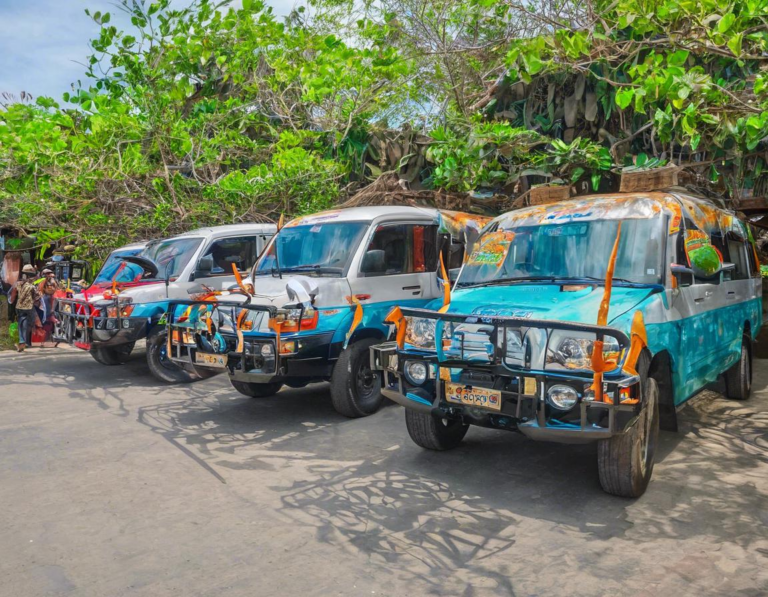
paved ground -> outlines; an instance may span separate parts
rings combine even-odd
[[[51,351],[0,355],[0,596],[17,597],[45,595],[121,596],[412,595],[768,595],[768,361],[757,362],[756,394],[747,404],[728,402],[714,392],[703,393],[683,414],[680,434],[662,434],[659,461],[649,492],[636,502],[606,496],[598,486],[594,447],[536,444],[514,434],[471,429],[464,446],[450,453],[429,453],[416,448],[406,436],[402,410],[392,406],[365,420],[347,421],[333,412],[326,385],[283,391],[276,398],[257,400],[240,397],[222,376],[188,386],[160,387],[148,376],[139,353],[125,368],[106,368],[79,352]]]

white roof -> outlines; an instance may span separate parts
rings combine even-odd
[[[383,216],[412,217],[425,217],[436,218],[439,210],[433,208],[406,206],[367,206],[324,211],[299,217],[288,223],[292,226],[325,222],[366,221],[371,221]]]
[[[126,251],[139,250],[144,248],[148,243],[143,241],[141,242],[137,242],[126,245],[115,249],[115,251]]]
[[[276,225],[271,223],[254,223],[250,224],[241,224],[225,225],[221,226],[200,228],[189,231],[173,237],[174,238],[193,236],[206,236],[214,234],[263,233],[274,233],[276,230]]]

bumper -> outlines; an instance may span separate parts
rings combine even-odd
[[[464,355],[464,346],[450,354],[445,349],[439,354],[402,348],[394,341],[371,347],[371,368],[382,372],[382,393],[391,400],[416,411],[480,426],[521,432],[532,439],[568,443],[585,443],[608,438],[626,431],[637,419],[641,407],[639,377],[619,372],[605,376],[603,382],[603,401],[596,401],[589,391],[593,381],[592,372],[553,370],[512,365],[499,350],[493,349],[484,363],[456,358]],[[561,322],[525,320],[499,317],[483,319],[482,325],[494,329],[489,337],[508,338],[506,328],[522,329],[522,338],[531,328],[546,348],[551,332],[556,329],[603,334],[615,338],[623,351],[628,347],[629,341],[624,334],[612,329]],[[558,409],[548,398],[548,390],[555,384],[567,386],[576,391],[579,400],[569,409]],[[405,316],[417,311],[419,317],[429,317],[446,321],[475,323],[478,317],[442,314],[429,311],[401,309]],[[405,371],[406,362],[422,361],[427,372],[427,379],[421,383],[413,383]],[[475,389],[488,398],[483,406],[462,401],[455,392],[457,385],[465,393],[476,395]],[[439,327],[435,342],[442,346],[441,331]],[[448,392],[449,383],[454,392]]]
[[[170,341],[169,354],[171,359],[183,365],[210,366],[227,369],[231,378],[237,381],[256,383],[302,383],[330,378],[335,361],[329,360],[332,349],[333,332],[317,333],[306,332],[281,336],[279,347],[276,333],[241,331],[239,337],[237,330],[216,315],[219,311],[229,315],[229,322],[238,320],[241,310],[271,314],[274,308],[236,303],[193,301],[181,301],[171,303],[166,319]],[[176,308],[180,305],[203,305],[210,308],[211,319],[215,321],[209,330],[206,322],[179,321]]]
[[[102,314],[103,308],[95,310],[93,305],[85,301],[72,299],[59,299],[56,314],[58,322],[54,328],[53,339],[58,342],[64,342],[84,350],[89,350],[93,347],[102,347],[115,346],[133,342],[146,337],[147,323],[144,318],[121,317],[117,309],[118,316],[112,318]]]

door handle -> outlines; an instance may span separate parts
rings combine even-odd
[[[727,294],[727,299],[731,300],[736,298],[736,294],[735,291],[728,291]]]
[[[406,286],[402,287],[402,290],[421,290],[421,286],[419,285],[414,285],[412,286]]]

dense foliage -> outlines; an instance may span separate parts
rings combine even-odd
[[[133,28],[121,32],[106,12],[89,15],[102,27],[92,46],[86,82],[59,98],[7,103],[0,113],[0,222],[24,228],[48,227],[50,237],[74,235],[85,242],[83,251],[171,233],[203,224],[232,223],[313,211],[332,205],[384,170],[396,170],[407,183],[456,191],[487,188],[515,196],[533,183],[557,180],[586,189],[607,189],[610,170],[649,154],[648,164],[672,160],[737,197],[747,189],[761,195],[768,120],[768,0],[715,1],[625,0],[550,3],[535,8],[508,0],[310,0],[285,19],[276,19],[262,0],[191,0],[185,9],[168,1],[120,0],[118,7],[129,14]],[[402,129],[407,146],[382,140],[387,129]],[[429,143],[417,142],[413,130],[428,137]]]

